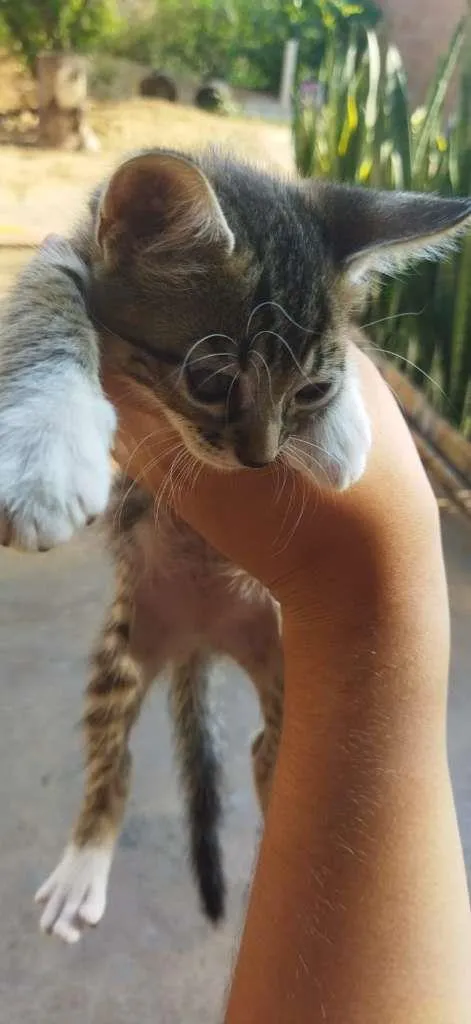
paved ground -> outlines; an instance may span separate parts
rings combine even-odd
[[[218,1022],[255,847],[257,816],[249,782],[247,742],[258,717],[252,696],[241,675],[230,667],[215,684],[227,723],[228,804],[226,849],[231,898],[228,924],[216,935],[200,918],[185,859],[185,845],[171,760],[164,693],[156,692],[135,736],[136,770],[134,793],[111,882],[111,903],[104,924],[78,947],[67,948],[39,936],[31,895],[59,854],[79,796],[80,768],[77,722],[88,646],[99,618],[108,584],[107,569],[95,538],[90,537],[62,550],[37,558],[0,553],[0,670],[1,678],[0,753],[0,907],[0,1024],[210,1024]],[[471,609],[471,526],[456,515],[444,514],[444,533],[453,608],[453,676],[450,721],[451,754],[463,836],[471,870],[471,641],[469,628]]]

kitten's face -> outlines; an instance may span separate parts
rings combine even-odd
[[[369,270],[392,266],[404,253],[416,255],[458,229],[470,214],[470,203],[320,184],[303,187],[282,183],[260,173],[214,157],[191,160],[178,154],[152,151],[125,162],[114,175],[101,200],[97,218],[97,238],[101,252],[96,268],[91,310],[114,334],[113,356],[139,384],[146,403],[157,401],[177,428],[187,449],[199,459],[221,469],[266,466],[284,455],[308,468],[320,483],[342,489],[361,477],[370,446],[370,427],[348,352],[349,319]]]
[[[260,298],[259,288],[247,299],[244,279],[239,290],[234,282],[224,288],[220,267],[207,291],[232,293],[224,314],[201,316],[201,294],[195,295],[195,310],[187,309],[188,298],[181,313],[176,302],[164,336],[174,341],[164,351],[154,339],[162,337],[162,307],[154,327],[152,315],[145,324],[140,318],[140,337],[150,348],[131,352],[128,367],[150,395],[155,396],[180,434],[187,448],[198,458],[222,470],[265,467],[283,455],[311,470],[321,483],[343,488],[362,474],[370,442],[369,427],[351,367],[347,365],[345,340],[341,326],[334,323],[326,306],[313,303],[310,318],[299,324],[283,305],[283,288],[278,288],[279,301]],[[209,310],[213,306],[206,294]]]

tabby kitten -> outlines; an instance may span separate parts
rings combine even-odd
[[[226,471],[291,459],[323,484],[343,489],[362,476],[370,444],[369,424],[349,356],[353,315],[363,301],[373,272],[391,270],[408,258],[437,252],[471,215],[470,201],[369,191],[320,182],[288,183],[210,153],[196,158],[157,149],[129,158],[93,196],[87,218],[69,241],[49,238],[20,277],[5,307],[0,330],[0,534],[3,542],[40,550],[64,540],[107,505],[115,416],[99,385],[100,358],[120,368],[147,406],[163,408],[179,435],[170,478],[156,502],[120,476],[106,515],[116,566],[116,595],[93,656],[84,720],[87,768],[84,798],[73,835],[58,866],[36,896],[45,906],[40,925],[71,943],[79,938],[83,924],[96,924],[104,913],[109,872],[129,785],[129,736],[152,680],[166,668],[170,676],[170,702],[190,830],[191,859],[205,911],[216,922],[224,912],[224,885],[218,829],[221,814],[220,767],[212,730],[207,684],[213,658],[229,654],[251,675],[259,697],[264,724],[251,746],[255,783],[262,811],[266,807],[282,721],[283,667],[277,607],[265,589],[233,567],[169,510],[172,488],[205,461]]]

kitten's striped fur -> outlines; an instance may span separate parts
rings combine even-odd
[[[76,851],[103,846],[111,850],[118,836],[129,789],[131,765],[129,737],[155,673],[166,667],[169,678],[169,704],[174,730],[177,761],[187,812],[190,840],[190,857],[203,908],[210,919],[216,922],[223,916],[225,887],[219,831],[221,816],[221,766],[213,727],[209,688],[212,664],[219,655],[232,655],[250,672],[258,692],[265,724],[253,741],[254,780],[262,811],[266,808],[282,721],[282,656],[279,638],[279,621],[276,606],[258,584],[247,588],[241,575],[234,581],[227,562],[208,548],[205,554],[206,568],[204,579],[196,582],[186,618],[179,629],[177,621],[170,647],[162,651],[157,620],[153,622],[155,640],[151,645],[148,634],[143,648],[136,636],[136,615],[146,614],[146,598],[139,597],[143,584],[156,570],[164,601],[166,596],[165,581],[173,571],[169,564],[159,576],[159,542],[155,536],[152,501],[128,480],[117,479],[107,517],[116,568],[116,592],[92,657],[83,723],[86,752],[85,792],[71,842]],[[162,529],[165,546],[185,549],[185,570],[191,579],[192,560],[196,567],[201,562],[203,542],[187,527],[167,517]],[[197,606],[209,590],[215,593],[207,599],[205,616],[215,620],[217,607],[220,619],[213,634],[198,637]],[[175,572],[182,571],[176,556]],[[261,636],[256,637],[260,617]]]
[[[181,439],[180,449],[193,470],[200,459],[226,470],[292,459],[320,482],[342,489],[361,477],[369,449],[370,427],[349,357],[353,314],[364,297],[369,273],[432,250],[462,229],[471,214],[469,201],[352,189],[323,182],[286,182],[209,152],[196,158],[154,149],[124,162],[92,198],[86,218],[70,240],[49,239],[22,274],[4,309],[0,324],[0,542],[41,550],[66,539],[91,517],[104,511],[110,491],[109,456],[116,416],[100,390],[101,359],[117,365],[148,408],[163,407]],[[211,663],[220,656],[232,657],[252,677],[259,699],[264,724],[252,747],[255,784],[262,810],[267,804],[282,722],[283,668],[278,609],[267,592],[222,558],[160,502],[156,505],[138,488],[123,480],[117,482],[107,516],[116,570],[116,595],[93,655],[85,708],[86,776],[83,804],[63,859],[37,895],[45,905],[41,926],[70,942],[78,940],[82,923],[96,924],[104,913],[109,870],[130,783],[129,737],[151,682],[167,672],[177,755],[189,823],[191,860],[205,911],[215,921],[224,913],[224,884],[218,826],[221,816],[220,767],[208,693]],[[248,510],[240,529],[251,529]]]

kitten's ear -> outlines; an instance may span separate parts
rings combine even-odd
[[[471,217],[471,199],[449,199],[427,194],[382,191],[358,187],[352,187],[319,181],[311,184],[309,193],[324,221],[335,264],[349,275],[353,282],[365,280],[371,272],[392,273],[411,260],[430,257],[436,258],[454,243],[452,238],[464,230]]]
[[[178,248],[188,246],[197,242],[218,243],[228,252],[233,251],[234,237],[226,221],[216,196],[208,181],[196,165],[182,157],[163,152],[152,152],[129,158],[115,171],[103,193],[99,207],[97,225],[97,240],[107,261],[115,262],[127,251],[149,247],[155,252],[161,247],[178,254]]]

